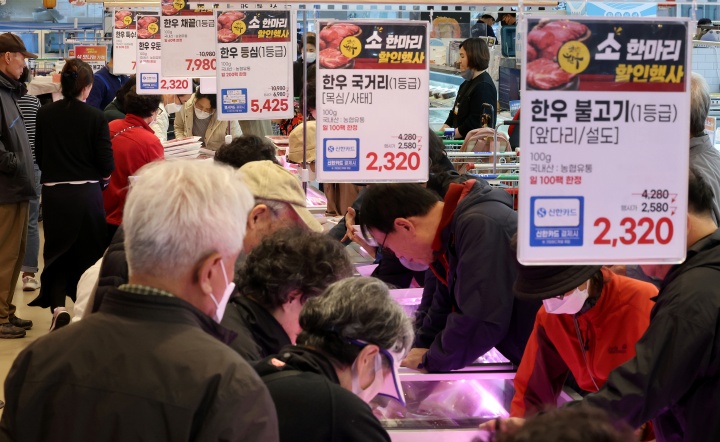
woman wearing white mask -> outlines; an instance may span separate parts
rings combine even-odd
[[[331,285],[321,296],[308,300],[299,316],[302,330],[295,347],[285,347],[279,354],[260,361],[255,367],[268,388],[276,406],[281,442],[306,441],[322,442],[339,441],[390,441],[389,437],[367,404],[378,394],[390,396],[404,403],[404,397],[397,373],[397,368],[411,346],[414,334],[410,320],[399,305],[390,298],[387,285],[374,278],[347,278]]]
[[[516,391],[511,408],[511,417],[528,417],[545,407],[555,405],[568,374],[572,373],[580,388],[588,392],[596,392],[605,383],[610,372],[634,356],[634,346],[648,327],[653,300],[659,291],[651,284],[617,275],[601,266],[520,266],[514,288],[517,297],[521,299],[543,300],[543,305],[538,312],[533,331],[529,339],[514,381]]]
[[[192,98],[185,103],[182,109],[176,115],[174,125],[176,138],[181,138],[193,136],[200,136],[205,148],[215,151],[225,143],[225,135],[230,134],[233,139],[243,134],[237,121],[221,121],[217,119],[217,111],[216,94],[204,94],[197,90]],[[231,128],[228,133],[228,126]]]
[[[497,90],[491,77],[487,71],[490,58],[490,52],[486,42],[480,38],[468,38],[460,45],[459,54],[459,64],[460,76],[465,80],[459,88],[453,108],[449,112],[448,117],[441,130],[450,128],[455,129],[455,139],[463,139],[472,130],[482,127],[482,115],[491,113],[483,104],[490,104],[497,111]],[[494,128],[494,121],[491,120],[490,126]]]

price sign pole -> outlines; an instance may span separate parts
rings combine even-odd
[[[428,97],[429,73],[427,59],[428,23],[421,21],[345,22],[320,21],[319,26],[317,85],[317,176],[320,182],[428,181]]]
[[[132,75],[136,73],[137,39],[137,22],[136,24],[137,11],[125,9],[115,9],[114,14],[113,37],[113,69],[115,74],[119,74]]]
[[[184,0],[164,1],[161,9],[162,15],[160,23],[162,38],[162,54],[164,62],[162,66],[162,74],[167,77],[215,77],[216,67],[216,61],[215,48],[208,44],[214,40],[215,27],[212,9],[191,9],[189,3]]]
[[[521,129],[522,151],[519,199],[518,258],[524,264],[678,263],[685,258],[690,119],[690,51],[687,21],[657,19],[583,18],[568,20],[526,19],[522,98]]]
[[[187,94],[192,93],[192,81],[188,78],[169,78],[161,75],[161,44],[159,22],[160,17],[156,14],[152,15],[137,14],[137,36],[138,40],[137,57],[137,94]]]
[[[218,120],[255,120],[293,117],[294,113],[292,99],[292,57],[295,46],[294,27],[290,11],[247,9],[216,9],[216,33],[214,37],[218,43],[217,65]]]

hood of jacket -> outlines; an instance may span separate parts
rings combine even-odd
[[[339,384],[340,382],[334,367],[329,359],[321,353],[311,348],[300,346],[286,346],[278,354],[264,359],[256,364],[255,369],[261,377],[280,371],[291,370],[314,373],[324,376],[333,383]]]
[[[17,81],[10,78],[2,72],[0,72],[0,87],[8,89],[19,98],[20,96],[24,95],[23,84]]]
[[[713,233],[699,240],[689,248],[684,263],[676,265],[672,268],[662,283],[660,290],[661,296],[664,289],[676,279],[680,276],[689,271],[698,267],[707,267],[720,270],[720,228]]]
[[[242,321],[250,332],[253,340],[260,348],[262,352],[261,356],[267,356],[275,353],[283,347],[291,345],[291,341],[285,330],[272,314],[272,313],[255,301],[237,293],[230,301],[231,304],[235,305]]]

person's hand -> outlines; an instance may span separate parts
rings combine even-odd
[[[427,373],[427,371],[422,365],[423,358],[426,352],[427,353],[429,349],[423,348],[412,348],[406,357],[401,363],[401,366],[404,367],[420,371],[420,372]]]
[[[356,243],[364,249],[372,258],[376,257],[377,248],[369,245],[361,236],[356,233],[353,227],[355,222],[356,214],[355,209],[348,207],[345,217],[346,229],[346,233],[340,242],[344,242],[347,238],[348,239]]]
[[[449,128],[449,125],[445,124],[444,123],[442,127],[441,127],[439,131],[443,131],[444,133],[445,129]]]
[[[505,433],[512,432],[523,426],[525,422],[525,418],[511,417],[509,418],[499,418],[488,421],[480,425],[479,428],[480,430],[485,431],[492,433],[496,433],[500,432]]]

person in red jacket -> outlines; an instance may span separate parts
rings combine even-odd
[[[156,160],[164,158],[164,151],[161,143],[150,126],[161,111],[159,106],[162,99],[162,95],[138,95],[134,86],[124,97],[126,115],[124,119],[116,120],[109,123],[113,154],[116,167],[111,176],[108,188],[102,193],[108,228],[108,244],[114,235],[122,221],[123,209],[129,186],[129,177],[135,174],[137,170],[146,164]]]
[[[572,373],[581,389],[588,392],[597,392],[606,381],[610,372],[634,356],[636,343],[648,327],[653,301],[659,290],[651,284],[618,275],[600,266],[521,266],[514,287],[518,299],[543,299],[543,305],[537,314],[533,331],[528,341],[514,382],[516,392],[512,402],[510,415],[514,417],[529,417],[544,407],[555,405],[568,374]]]

